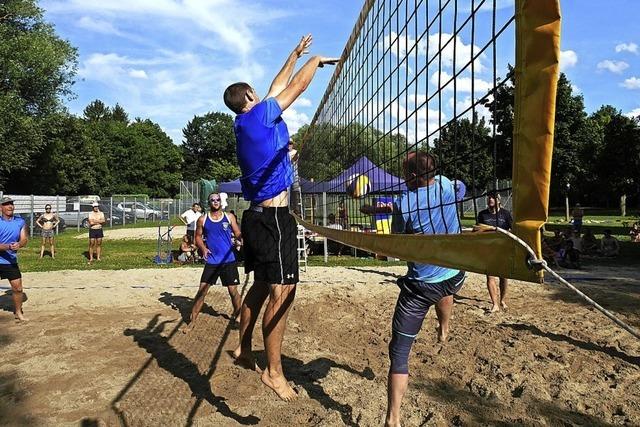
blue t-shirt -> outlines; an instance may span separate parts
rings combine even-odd
[[[17,242],[19,241],[22,228],[26,226],[24,219],[18,216],[13,216],[12,220],[5,220],[3,216],[0,215],[0,244],[7,244]],[[0,251],[0,264],[7,265],[14,265],[18,263],[16,251],[10,250],[5,251]]]
[[[459,234],[461,229],[456,207],[456,193],[452,182],[446,177],[439,175],[435,177],[435,182],[427,187],[421,187],[414,191],[408,191],[400,196],[395,203],[394,230],[398,229],[398,221],[402,231],[417,234]],[[427,264],[408,262],[408,278],[429,283],[434,283],[449,279],[458,274],[459,270]]]
[[[268,98],[255,105],[250,111],[236,116],[234,128],[237,144],[237,155],[242,174],[240,179],[244,198],[249,201],[257,203],[274,197],[292,185],[293,181],[293,169],[288,153],[289,132],[286,124],[281,117],[282,111],[275,98]]]
[[[212,220],[207,212],[203,224],[203,236],[205,239],[205,243],[210,252],[206,259],[207,264],[217,265],[231,263],[235,262],[235,255],[233,251],[232,236],[232,229],[231,224],[226,214],[223,214],[222,218],[216,221]]]

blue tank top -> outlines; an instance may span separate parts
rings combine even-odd
[[[25,225],[24,219],[18,216],[13,216],[11,220],[5,220],[1,214],[0,216],[0,244],[7,244],[17,242],[20,240],[20,234],[22,229]],[[7,265],[13,265],[17,264],[17,256],[16,251],[10,250],[0,251],[0,264]]]
[[[288,148],[289,134],[287,126],[281,116],[282,110],[275,98],[268,98],[255,105],[249,112],[235,116],[234,131],[237,143],[236,149],[238,161],[242,172],[240,179],[244,198],[249,201],[257,203],[274,197],[290,187],[293,182],[293,168],[289,157]]]
[[[233,263],[236,259],[233,251],[232,236],[233,237],[231,223],[225,213],[220,220],[215,221],[211,219],[209,213],[206,213],[203,225],[203,236],[205,240],[205,244],[210,251],[205,263],[215,265]]]

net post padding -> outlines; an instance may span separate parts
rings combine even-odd
[[[514,222],[513,233],[534,249],[538,258],[542,259],[540,230],[548,218],[548,204],[555,118],[556,91],[559,71],[560,37],[560,9],[558,0],[518,0],[516,4],[516,69],[513,160],[513,214]],[[536,280],[542,280],[542,272],[538,272]],[[519,270],[525,266],[515,265],[515,269]]]

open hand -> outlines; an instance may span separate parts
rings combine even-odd
[[[340,60],[340,58],[333,58],[323,57],[319,57],[319,62],[320,60],[319,67],[324,67],[324,65],[336,65]]]
[[[307,35],[302,37],[298,45],[295,47],[294,51],[297,55],[299,59],[302,55],[307,54],[312,43],[312,36],[313,35],[309,34]]]

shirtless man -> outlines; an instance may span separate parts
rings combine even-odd
[[[103,225],[106,221],[104,213],[99,210],[99,204],[93,201],[92,206],[93,211],[89,213],[88,220],[90,228],[89,231],[89,264],[92,264],[95,249],[96,261],[101,261],[101,247],[103,236]]]
[[[291,53],[282,68],[273,81],[265,98],[261,100],[254,89],[248,83],[234,83],[224,91],[224,102],[236,115],[234,129],[236,135],[238,160],[242,172],[241,181],[244,198],[252,203],[250,208],[243,213],[242,224],[246,273],[253,271],[255,282],[248,292],[242,304],[240,331],[241,343],[235,353],[239,363],[257,370],[251,348],[253,330],[262,306],[268,297],[269,301],[264,314],[262,328],[268,364],[261,376],[263,382],[285,401],[293,400],[297,395],[287,381],[282,371],[281,350],[288,314],[294,298],[299,275],[297,253],[297,225],[288,208],[288,188],[293,184],[294,176],[288,149],[289,133],[281,114],[307,89],[317,69],[327,64],[336,64],[337,59],[314,56],[293,76],[295,65],[299,58],[308,52],[312,39],[309,35],[304,37]]]
[[[49,244],[50,250],[51,258],[55,258],[55,246],[54,235],[55,229],[59,222],[57,215],[51,212],[52,208],[50,204],[46,204],[45,207],[45,212],[41,215],[40,215],[36,221],[36,225],[42,229],[41,234],[42,239],[41,243],[40,258],[43,258],[46,244]]]

